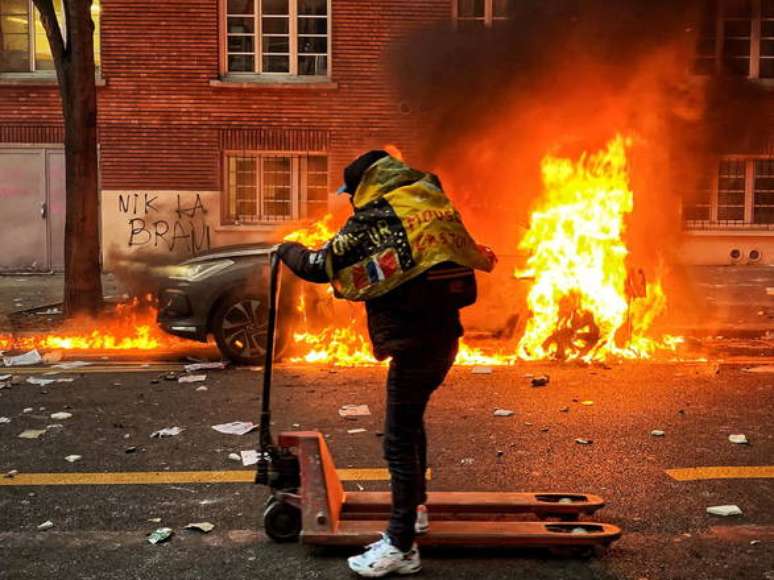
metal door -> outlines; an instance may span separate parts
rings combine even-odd
[[[56,271],[64,271],[64,238],[66,199],[64,150],[48,149],[46,154],[47,201],[48,229],[49,269]]]
[[[49,271],[46,207],[47,200],[46,185],[46,157],[44,149],[0,149],[0,271]]]

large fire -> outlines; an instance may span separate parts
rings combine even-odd
[[[514,274],[534,278],[527,300],[530,316],[516,352],[521,359],[603,360],[609,357],[646,358],[659,348],[674,348],[676,341],[672,336],[656,340],[645,336],[653,321],[666,307],[666,298],[659,280],[647,282],[643,272],[627,266],[628,249],[624,241],[625,217],[634,210],[634,195],[630,187],[626,153],[627,141],[619,135],[609,143],[607,148],[592,155],[583,155],[577,162],[548,155],[544,159],[541,166],[545,191],[539,207],[532,213],[530,227],[519,247],[530,252],[526,270]]]
[[[514,272],[516,277],[533,279],[527,300],[529,317],[515,353],[489,352],[484,347],[474,347],[462,341],[456,363],[460,365],[510,365],[517,361],[546,359],[600,361],[610,358],[648,358],[658,349],[674,350],[680,339],[668,336],[656,339],[646,336],[654,319],[666,309],[666,298],[660,280],[646,281],[642,270],[631,268],[627,263],[629,252],[624,240],[626,216],[634,210],[634,196],[629,183],[625,138],[618,136],[604,150],[592,155],[583,155],[577,162],[548,155],[541,163],[545,192],[531,219],[530,227],[519,247],[530,252],[526,270]],[[303,318],[302,328],[294,336],[298,354],[290,360],[296,362],[319,363],[347,366],[379,363],[372,356],[367,338],[352,316],[335,317],[340,323],[315,331],[310,330],[303,295],[297,307]],[[285,238],[318,248],[333,236],[331,214],[309,227],[294,231]]]
[[[0,351],[28,351],[34,349],[42,351],[143,351],[170,350],[189,347],[190,342],[173,337],[161,331],[155,323],[156,313],[155,302],[152,295],[136,297],[124,303],[115,305],[112,310],[99,320],[86,318],[67,321],[64,327],[48,334],[0,334]]]

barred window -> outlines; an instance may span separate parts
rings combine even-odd
[[[330,47],[329,23],[329,0],[226,0],[226,68],[229,73],[248,73],[324,77],[328,75]]]
[[[755,159],[753,201],[753,222],[759,224],[774,224],[774,159]]]
[[[319,217],[326,213],[328,205],[328,161],[325,155],[268,153],[241,153],[226,155],[226,191],[224,223],[237,224],[269,223]]]

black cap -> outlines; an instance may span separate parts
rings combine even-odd
[[[337,190],[337,193],[346,193],[353,195],[357,189],[361,181],[364,174],[371,165],[383,158],[389,156],[388,152],[381,150],[372,150],[360,156],[347,166],[344,171],[344,179],[345,183]]]

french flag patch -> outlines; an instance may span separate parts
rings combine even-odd
[[[388,249],[357,264],[351,268],[353,284],[357,290],[361,290],[390,278],[397,273],[401,271],[401,267],[397,253],[393,247]]]

